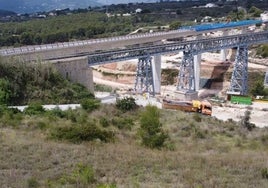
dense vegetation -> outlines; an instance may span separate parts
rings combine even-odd
[[[34,20],[25,22],[17,23],[0,23],[0,42],[1,46],[13,46],[26,45],[39,44],[61,42],[79,39],[87,39],[117,35],[122,35],[127,34],[139,27],[152,24],[158,22],[159,17],[141,14],[136,16],[130,17],[125,17],[117,16],[108,18],[104,13],[98,13],[91,12],[87,13],[83,13],[63,16],[54,17],[42,20]]]
[[[38,63],[29,63],[21,62],[14,60],[0,59],[0,104],[11,105],[22,105],[27,104],[30,102],[40,102],[43,104],[50,104],[79,103],[82,99],[87,98],[92,98],[94,94],[90,94],[87,89],[83,85],[71,83],[63,78],[55,69],[52,65],[48,64]]]

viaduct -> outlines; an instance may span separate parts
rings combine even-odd
[[[248,52],[247,50],[250,45],[268,42],[268,31],[245,33],[246,28],[254,23],[248,23],[235,26],[226,28],[226,27],[198,30],[191,28],[187,28],[166,32],[160,32],[123,36],[108,38],[80,41],[41,45],[2,49],[0,51],[1,56],[18,58],[24,61],[31,61],[42,60],[54,62],[55,65],[63,75],[73,81],[78,82],[86,86],[89,90],[93,91],[93,81],[92,72],[89,67],[91,66],[131,59],[138,59],[137,73],[136,76],[135,90],[139,92],[160,93],[161,71],[161,54],[172,53],[182,51],[184,55],[180,67],[178,78],[177,92],[184,98],[195,96],[199,89],[200,69],[200,54],[209,51],[221,50],[222,60],[226,60],[226,49],[231,48],[237,48],[237,54],[229,92],[242,95],[247,94],[247,76]],[[223,35],[219,37],[207,38],[202,37],[204,33],[213,32],[218,30],[222,30]],[[228,30],[234,28],[240,28],[241,34],[228,35]],[[165,39],[184,39],[183,41],[179,40],[165,44],[160,41]],[[186,40],[190,36],[196,38],[193,40]],[[154,60],[152,63],[152,56]]]

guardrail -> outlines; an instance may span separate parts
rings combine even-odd
[[[190,31],[192,30],[183,29],[181,30],[174,30],[166,32],[158,32],[142,34],[137,34],[131,35],[121,36],[106,38],[87,40],[80,41],[66,42],[50,44],[38,45],[26,46],[14,48],[1,49],[0,51],[0,55],[4,56],[15,55],[40,51],[44,51],[48,50],[59,49],[74,47],[84,46],[89,45],[103,43],[119,41],[123,41],[128,40],[145,38],[149,37],[162,36],[170,34],[181,33]]]

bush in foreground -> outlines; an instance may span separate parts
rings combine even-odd
[[[124,112],[136,109],[137,107],[137,105],[134,98],[132,97],[126,97],[122,99],[117,99],[116,102],[116,107]]]
[[[25,107],[24,113],[30,115],[37,115],[41,114],[45,112],[45,110],[41,103],[31,103],[26,109]]]
[[[141,128],[140,126],[139,133],[139,134],[142,140],[142,143],[146,146],[152,148],[159,148],[163,147],[165,142],[168,137],[168,135],[164,132],[162,128],[162,124],[160,122],[160,113],[157,107],[148,105],[150,106],[146,106],[145,111],[141,113],[140,122]]]
[[[80,143],[84,141],[92,141],[98,139],[104,142],[108,142],[114,140],[114,135],[112,131],[106,130],[101,129],[92,123],[88,123],[84,124],[74,124],[65,126],[55,127],[55,128],[51,130],[51,138],[59,140],[66,140],[75,143]]]
[[[100,101],[95,99],[87,98],[85,100],[84,98],[81,102],[81,105],[83,109],[89,112],[93,112],[92,111],[99,108],[100,106]]]

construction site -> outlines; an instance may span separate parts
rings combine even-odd
[[[235,56],[235,50],[228,50],[228,53],[226,61],[220,61],[220,52],[210,53],[203,53],[201,58],[200,75],[200,88],[198,92],[198,100],[202,100],[209,101],[212,105],[212,111],[211,116],[224,121],[234,121],[239,122],[244,115],[245,111],[249,110],[251,112],[250,121],[258,127],[264,127],[268,126],[268,120],[264,118],[268,113],[268,103],[261,101],[253,101],[251,105],[241,104],[234,104],[227,100],[227,92],[230,86],[230,80],[234,66]],[[94,82],[97,84],[102,84],[113,88],[113,93],[120,97],[131,96],[135,98],[137,103],[144,106],[148,104],[156,105],[157,107],[162,108],[163,106],[163,100],[177,100],[176,95],[177,78],[180,62],[182,58],[182,53],[176,54],[165,55],[161,57],[161,93],[152,96],[148,94],[136,94],[133,89],[134,87],[137,64],[137,60],[132,60],[121,62],[108,64],[97,66],[93,68]],[[248,70],[250,74],[255,72],[263,74],[267,71],[268,65],[268,59],[254,58],[249,55]],[[254,54],[254,51],[249,51],[250,54]],[[108,92],[106,96],[110,95]],[[101,98],[105,96],[105,95],[100,97]]]

